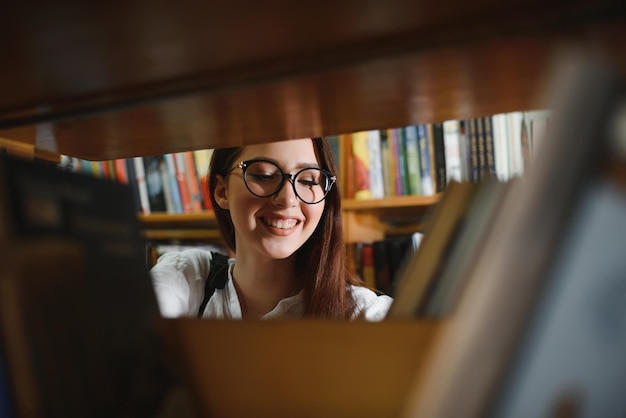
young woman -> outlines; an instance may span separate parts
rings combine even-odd
[[[350,275],[346,268],[342,224],[340,195],[336,182],[333,153],[323,138],[308,138],[232,148],[216,149],[211,160],[209,179],[209,191],[220,229],[228,245],[237,256],[228,261],[228,279],[224,289],[216,289],[204,309],[200,308],[204,294],[204,286],[213,263],[211,253],[203,250],[189,250],[164,254],[152,270],[153,282],[162,314],[166,316],[198,316],[213,318],[260,318],[297,317],[380,320],[384,318],[392,301],[388,296],[380,296],[363,286],[359,279]]]

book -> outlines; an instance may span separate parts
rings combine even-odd
[[[624,285],[624,257],[615,248],[626,232],[624,193],[602,169],[608,147],[613,141],[610,133],[624,96],[622,76],[602,66],[602,61],[592,55],[565,61],[553,79],[557,94],[550,138],[543,142],[542,149],[523,179],[511,185],[491,222],[493,231],[480,248],[455,312],[438,338],[427,366],[416,380],[412,390],[414,395],[403,416],[447,417],[460,415],[470,418],[485,416],[517,417],[554,415],[556,407],[570,407],[570,414],[586,416],[619,416],[626,408],[626,399],[621,395],[624,379],[624,328],[610,330],[610,339],[602,339],[600,330],[608,321],[596,319],[616,306],[615,298],[608,295]]]
[[[445,155],[446,184],[451,181],[462,182],[466,180],[463,175],[462,160],[460,122],[457,120],[449,120],[442,123]]]
[[[491,116],[487,116],[482,118],[481,118],[483,126],[483,131],[485,147],[485,167],[483,177],[497,177],[496,166],[496,160],[494,144],[493,129],[493,122]]]
[[[422,190],[421,175],[418,137],[416,125],[404,127],[407,172],[408,188],[409,194],[414,195],[422,195]]]
[[[185,156],[183,152],[173,153],[174,160],[174,164],[177,182],[181,200],[182,209],[183,209],[182,213],[192,213],[193,209],[192,203],[191,196],[187,182],[187,178]]]
[[[433,162],[435,174],[434,176],[436,185],[435,186],[436,192],[442,192],[445,188],[447,183],[447,179],[445,154],[445,143],[443,127],[443,123],[435,123],[430,125],[432,130],[432,140],[434,155]]]
[[[380,130],[372,130],[367,131],[370,162],[369,167],[369,178],[370,182],[371,198],[375,199],[384,198],[385,194],[384,187],[384,178],[382,162],[381,145]]]
[[[132,161],[134,165],[134,175],[137,186],[141,211],[145,215],[151,214],[150,202],[146,179],[145,169],[143,159],[142,157],[133,157]]]
[[[495,175],[498,180],[503,181],[507,181],[511,178],[510,161],[509,153],[513,151],[509,149],[509,141],[508,122],[507,115],[503,113],[492,115],[493,144],[493,148],[495,168]]]
[[[213,149],[202,149],[193,151],[195,164],[201,196],[202,209],[207,210],[212,210],[212,205],[209,194],[208,187],[208,176],[211,157],[213,153]]]
[[[0,339],[8,373],[16,416],[92,417],[129,416],[154,416],[176,378],[163,359],[163,347],[157,326],[160,316],[143,255],[143,246],[131,188],[126,185],[61,170],[56,167],[7,158],[0,156],[0,270]]]
[[[406,158],[406,151],[404,133],[404,129],[400,128],[394,128],[392,131],[395,139],[396,149],[395,147],[396,159],[396,184],[397,196],[406,195],[410,194],[409,189]]]
[[[471,169],[471,175],[470,180],[475,183],[479,181],[481,177],[480,146],[480,138],[478,122],[477,118],[472,118],[467,121],[467,133],[469,140],[470,153]]]
[[[428,136],[427,127],[424,123],[417,126],[418,130],[418,139],[420,158],[420,164],[422,184],[422,194],[426,196],[435,195],[435,185],[432,170],[432,164],[431,149]]]
[[[142,213],[142,207],[141,200],[139,192],[139,188],[136,177],[135,170],[135,163],[133,158],[124,159],[126,167],[126,172],[128,184],[132,191],[134,199],[136,211],[138,213]]]
[[[363,243],[361,251],[361,261],[362,267],[361,272],[362,278],[366,286],[372,289],[377,289],[376,278],[374,263],[373,244],[371,243]]]
[[[343,175],[343,179],[342,184],[344,192],[344,197],[350,199],[355,197],[355,184],[354,159],[352,141],[352,134],[342,134],[340,137],[340,142],[342,146],[343,158],[340,164]]]
[[[167,212],[167,207],[161,167],[164,163],[162,156],[144,156],[143,159],[145,182],[147,192],[149,211],[148,213],[159,212]]]
[[[371,199],[370,178],[370,157],[368,133],[364,131],[352,133],[352,145],[353,165],[352,163],[354,186],[354,199],[363,200]]]
[[[395,184],[395,175],[393,163],[393,148],[387,129],[380,130],[381,146],[381,158],[383,171],[384,189],[385,197],[391,197],[396,195]]]
[[[127,184],[129,183],[127,171],[127,165],[125,159],[119,158],[121,159],[115,159],[114,161],[116,177],[117,181],[123,184]]]
[[[499,233],[491,229],[492,221],[497,213],[511,182],[501,182],[493,178],[487,178],[477,184],[475,194],[470,205],[466,210],[464,217],[455,234],[454,243],[447,248],[448,253],[436,280],[431,281],[426,295],[419,309],[421,315],[429,317],[445,317],[453,314],[467,282],[468,277],[478,252],[490,233]]]
[[[167,171],[167,177],[169,184],[171,203],[174,213],[179,214],[183,213],[183,208],[181,198],[181,193],[179,188],[179,184],[177,176],[175,158],[173,154],[170,153],[163,156],[165,164]]]
[[[427,290],[431,282],[435,280],[445,260],[446,252],[453,242],[457,231],[470,204],[477,188],[476,184],[467,182],[465,183],[451,182],[439,202],[432,210],[431,218],[425,231],[419,247],[413,256],[409,258],[399,273],[395,287],[394,295],[395,299],[387,315],[387,319],[407,319],[416,317],[420,308],[424,302]]]
[[[191,212],[197,213],[202,211],[202,194],[200,190],[200,182],[197,173],[193,151],[187,151],[183,152],[185,168],[186,182],[189,189],[189,193],[191,206]]]
[[[378,290],[388,295],[392,294],[391,276],[387,251],[387,243],[383,240],[375,240],[372,244],[374,267],[376,287]]]

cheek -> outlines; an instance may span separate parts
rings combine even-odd
[[[325,204],[321,203],[316,205],[307,205],[307,207],[303,209],[303,211],[309,223],[313,228],[317,227],[322,216],[324,211]]]

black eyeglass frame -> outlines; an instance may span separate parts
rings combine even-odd
[[[325,200],[328,194],[337,180],[337,177],[327,170],[317,167],[305,167],[294,174],[286,173],[273,161],[265,159],[252,159],[239,162],[239,163],[228,171],[231,172],[237,168],[242,169],[244,183],[249,192],[255,196],[262,198],[268,198],[273,196],[280,192],[286,180],[290,180],[293,191],[300,201],[306,204],[316,204]],[[273,192],[266,195],[260,195],[252,191],[248,184],[247,175],[247,170],[250,165],[257,162],[263,162],[272,164],[279,170],[281,177],[281,181]],[[318,170],[328,177],[329,181],[324,189],[324,194],[322,198],[314,202],[308,202],[302,199],[296,188],[295,179],[302,172],[311,169]]]

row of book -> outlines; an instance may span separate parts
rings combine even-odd
[[[548,127],[550,112],[545,110],[536,110],[505,113],[465,120],[451,120],[441,123],[421,124],[395,128],[365,131],[328,137],[339,161],[340,181],[344,197],[358,199],[373,199],[406,195],[432,195],[443,190],[451,180],[475,183],[486,177],[495,177],[502,182],[523,175]]]
[[[403,267],[406,259],[416,252],[424,235],[418,231],[408,236],[392,237],[371,242],[347,243],[347,251],[348,267],[351,272],[359,276],[369,288],[377,290],[388,295],[393,296],[396,283],[396,278]]]
[[[102,161],[91,161],[63,156],[62,165],[72,171],[81,172],[97,177],[128,184],[133,188],[137,210],[142,214],[161,213],[176,214],[201,212],[212,208],[211,202],[208,195],[207,176],[209,164],[212,153],[212,149],[204,149],[153,156],[148,156]]]

